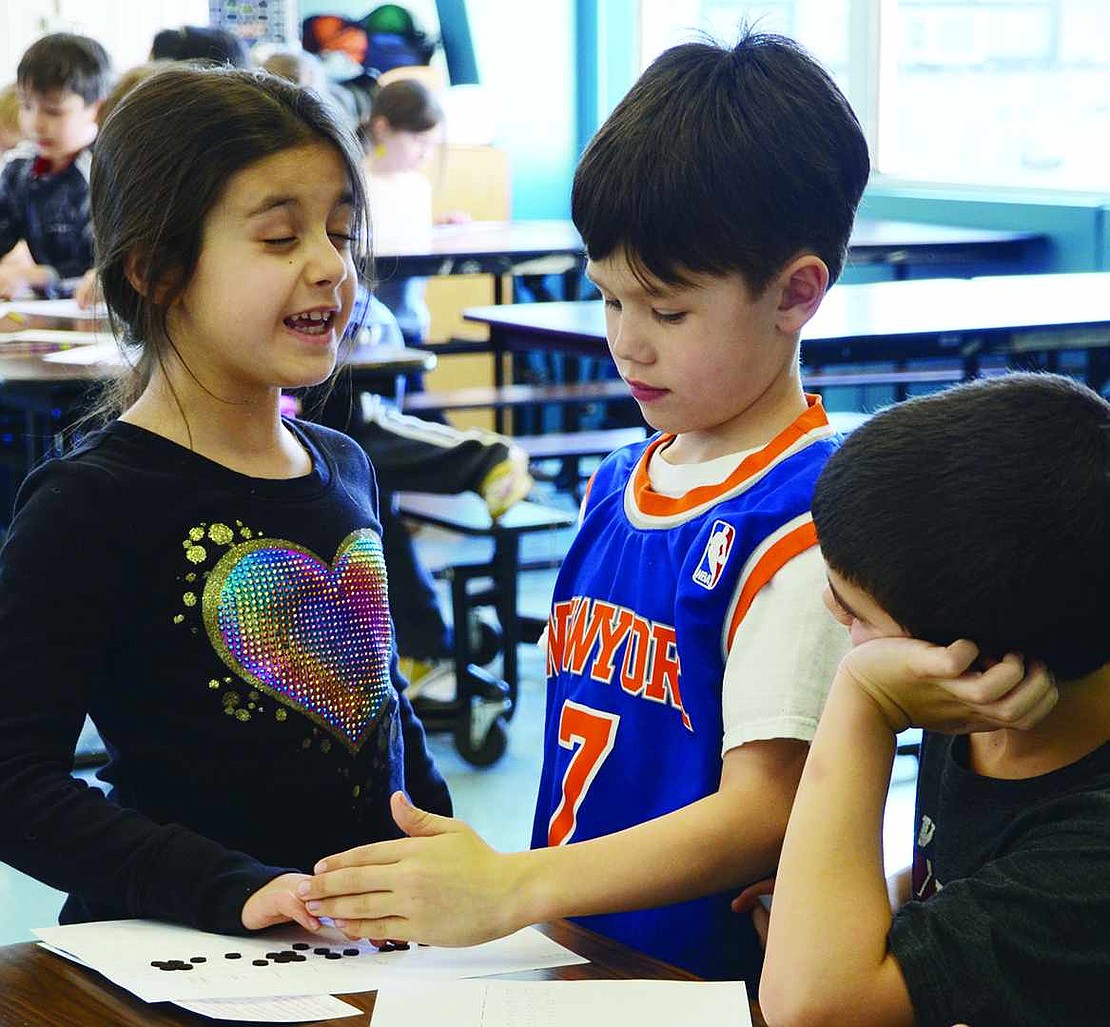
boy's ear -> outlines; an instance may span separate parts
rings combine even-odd
[[[816,312],[828,288],[830,275],[827,265],[816,254],[803,254],[793,260],[783,269],[778,278],[778,286],[781,290],[777,312],[777,326],[784,334],[793,335],[800,331]]]

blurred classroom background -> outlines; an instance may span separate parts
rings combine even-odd
[[[595,130],[640,72],[664,47],[705,34],[724,42],[736,36],[741,22],[796,38],[827,65],[858,112],[870,142],[874,171],[860,214],[862,218],[1028,234],[1035,244],[948,264],[942,250],[920,263],[888,259],[850,264],[841,280],[847,284],[909,279],[1104,271],[1110,269],[1110,176],[1104,154],[1110,130],[1110,23],[1102,0],[693,0],[409,0],[403,5],[428,42],[446,116],[444,142],[430,168],[436,210],[465,210],[478,221],[566,220],[574,162]],[[21,52],[43,32],[70,31],[91,35],[106,45],[119,71],[146,61],[155,32],[183,25],[217,25],[235,30],[260,55],[299,43],[305,18],[334,18],[334,28],[355,27],[378,5],[354,0],[270,0],[266,3],[168,0],[9,0],[0,11],[0,84],[13,81]],[[540,758],[543,699],[542,664],[533,646],[521,645],[517,710],[504,756],[482,769],[460,758],[449,737],[438,734],[431,740],[464,816],[500,849],[527,845]],[[431,344],[448,344],[427,385],[431,391],[490,384],[489,354],[466,352],[459,340],[482,343],[487,329],[462,320],[461,310],[495,302],[492,275],[451,274],[430,281]],[[0,864],[0,944],[29,939],[31,927],[52,923],[62,897]],[[899,757],[888,813],[886,848],[891,867],[909,860],[915,760]],[[420,554],[434,568],[486,557],[490,541],[425,527],[417,537]],[[830,408],[865,411],[897,397],[890,383],[846,385],[827,391]],[[511,280],[506,300],[564,297],[565,282],[542,267]],[[549,566],[521,573],[519,603],[523,613],[542,619],[555,571]],[[373,65],[372,51],[360,66],[338,46],[324,61],[334,83],[354,78]],[[526,540],[536,564],[557,564],[566,529]],[[541,500],[573,511],[575,498],[556,474],[538,486]],[[491,408],[452,413],[456,424],[492,424]],[[923,380],[901,389],[898,396],[944,386]],[[577,284],[574,298],[590,299],[587,283]],[[445,580],[442,601],[451,608]]]

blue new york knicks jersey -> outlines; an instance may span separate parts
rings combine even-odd
[[[679,809],[718,790],[722,766],[722,679],[731,640],[757,592],[785,562],[817,541],[809,511],[815,481],[837,442],[819,401],[812,397],[807,411],[762,449],[748,455],[725,481],[672,499],[651,491],[647,469],[652,454],[672,438],[663,435],[610,455],[594,475],[580,528],[558,576],[547,633],[547,700],[544,759],[532,841],[534,847],[570,843],[609,834]],[[662,908],[583,918],[583,925],[706,977],[724,979],[749,976],[759,968],[760,953],[748,920],[730,912],[731,892]]]

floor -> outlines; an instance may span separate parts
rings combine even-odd
[[[530,838],[531,820],[541,761],[544,694],[542,660],[535,646],[521,648],[521,682],[517,714],[510,725],[508,750],[500,762],[490,768],[476,769],[459,758],[448,734],[432,735],[429,742],[433,755],[449,782],[458,815],[469,822],[494,848],[504,851],[526,847]],[[0,862],[0,944],[30,940],[32,928],[54,924],[63,896]],[[898,757],[888,803],[883,839],[888,870],[907,865],[912,851],[913,793],[916,764],[912,757]],[[547,607],[555,572],[541,571],[524,574],[520,599],[521,609],[541,614]],[[458,539],[427,529],[418,536],[418,546],[431,567],[461,557]],[[527,554],[547,556],[559,553],[566,544],[566,537],[529,537]],[[484,543],[477,539],[462,545],[478,547]]]

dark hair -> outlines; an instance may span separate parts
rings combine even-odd
[[[150,54],[152,60],[166,60],[204,64],[228,65],[232,67],[246,69],[252,66],[246,44],[234,34],[226,30],[212,27],[183,26],[179,28],[159,31],[154,37]]]
[[[19,63],[17,71],[17,83],[20,88],[42,94],[57,90],[72,92],[81,97],[86,105],[99,101],[107,94],[111,77],[111,61],[104,47],[93,38],[69,33],[55,33],[41,37],[26,50]]]
[[[825,262],[834,281],[841,271],[857,204],[868,179],[869,163],[866,142],[853,111],[827,72],[792,40],[772,35],[747,33],[732,50],[707,43],[685,43],[665,51],[645,71],[589,143],[576,169],[572,194],[572,216],[592,259],[604,259],[623,249],[636,275],[673,285],[686,283],[686,272],[725,274],[738,272],[757,296],[790,259],[802,252],[813,252]]]
[[[425,132],[435,127],[443,121],[443,111],[433,94],[424,84],[413,79],[399,79],[381,87],[374,96],[369,115],[369,121],[382,116],[394,130],[413,132]]]
[[[174,62],[166,61],[152,61],[129,68],[116,79],[113,86],[104,99],[97,116],[99,125],[102,125],[124,98],[139,84],[161,71],[174,66]]]
[[[829,461],[816,486],[812,512],[827,565],[866,592],[911,635],[941,644],[968,637],[993,656],[1015,651],[1041,660],[1064,680],[1082,676],[1110,661],[1110,633],[1106,597],[1110,588],[1110,402],[1076,381],[1056,375],[1020,373],[966,384],[889,408],[855,430]]]
[[[93,152],[90,193],[98,272],[116,335],[145,346],[136,373],[114,399],[117,406],[125,405],[144,388],[163,345],[172,344],[166,329],[166,313],[188,285],[199,259],[204,221],[234,175],[264,158],[295,148],[322,142],[332,145],[344,162],[353,198],[352,243],[360,273],[368,257],[367,205],[360,155],[352,135],[320,96],[269,74],[225,68],[200,68],[178,65],[157,72],[126,95],[105,122]],[[127,275],[138,276],[142,289],[136,290]]]

